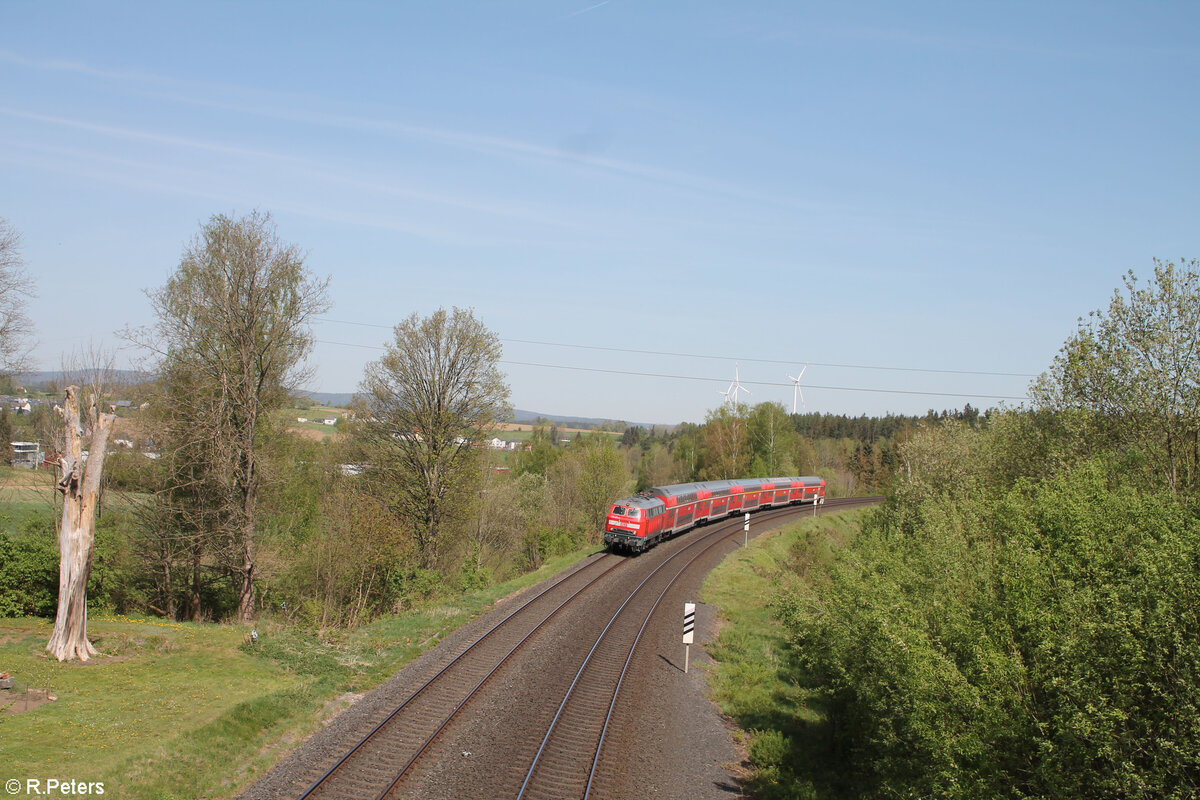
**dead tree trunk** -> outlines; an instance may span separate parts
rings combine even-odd
[[[64,407],[57,408],[65,424],[66,439],[60,461],[63,474],[56,487],[64,496],[59,536],[60,560],[58,605],[54,629],[46,649],[60,661],[77,658],[84,662],[97,653],[88,640],[86,633],[86,587],[92,563],[92,549],[101,475],[108,438],[115,414],[100,414],[93,396],[88,412],[89,429],[85,430],[81,423],[77,386],[67,387]],[[90,437],[87,461],[83,460],[83,438]]]

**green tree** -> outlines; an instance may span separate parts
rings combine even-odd
[[[630,478],[623,459],[610,437],[600,434],[586,438],[572,446],[572,455],[580,456],[581,464],[579,494],[589,540],[598,543],[603,533],[604,523],[612,503],[628,492],[630,487]]]
[[[461,517],[470,504],[463,501],[461,490],[473,481],[477,447],[509,413],[509,389],[498,367],[501,351],[500,339],[468,310],[455,308],[449,312],[442,308],[424,320],[415,313],[394,328],[394,337],[382,358],[367,365],[360,389],[367,413],[356,429],[369,448],[380,488],[395,512],[411,526],[423,568],[436,568],[445,525]]]
[[[466,539],[469,545],[468,559],[475,574],[482,575],[494,574],[512,561],[542,520],[549,501],[545,476],[531,472],[512,474],[495,469],[490,460],[484,460],[477,488],[477,502],[466,525]]]
[[[747,420],[747,428],[752,452],[749,477],[767,477],[793,475],[796,471],[792,455],[796,448],[798,437],[789,415],[780,403],[765,402],[757,405],[751,410]]]
[[[255,608],[256,527],[262,478],[259,460],[260,436],[269,414],[288,402],[288,390],[305,381],[304,359],[312,348],[311,317],[328,310],[327,281],[312,277],[297,246],[280,241],[269,213],[254,212],[242,218],[214,215],[185,249],[177,269],[162,288],[147,293],[158,321],[153,328],[128,334],[158,356],[157,370],[162,382],[164,449],[172,451],[175,462],[168,493],[197,531],[197,543],[210,537],[221,544],[224,559],[237,577],[238,617],[245,622],[253,619]]]
[[[752,452],[747,424],[748,410],[744,404],[723,404],[707,414],[703,429],[704,465],[700,472],[700,478],[706,480],[731,479],[748,476]]]
[[[4,453],[4,462],[10,462],[13,455],[10,444],[14,439],[14,433],[8,409],[9,408],[5,407],[0,410],[0,446]]]
[[[347,479],[335,479],[320,496],[320,518],[311,535],[296,544],[281,576],[275,596],[288,605],[288,613],[322,630],[332,627],[353,627],[380,614],[395,611],[395,578],[411,548],[411,538],[377,498],[364,494]]]
[[[684,423],[672,455],[679,466],[678,472],[684,476],[684,480],[698,480],[703,467],[702,428],[690,423]]]
[[[660,441],[653,441],[641,455],[637,464],[637,477],[635,489],[641,491],[653,486],[659,486],[682,482],[687,479],[682,473],[680,462],[675,460],[668,444]]]
[[[1116,291],[1106,311],[1093,311],[1063,347],[1051,367],[1031,388],[1037,406],[1059,412],[1066,427],[1084,454],[1099,447],[1139,451],[1152,472],[1175,493],[1200,487],[1200,262],[1194,260],[1181,265],[1154,260],[1154,277],[1143,286],[1131,271],[1124,279],[1124,292]]]
[[[537,425],[533,430],[530,437],[525,441],[525,448],[520,451],[517,458],[517,471],[521,474],[534,474],[544,476],[563,451],[555,445],[549,429],[543,425]]]
[[[590,541],[598,541],[602,534],[604,520],[612,502],[628,491],[631,482],[622,457],[608,435],[596,434],[576,441],[549,470],[547,480],[551,501],[549,517],[554,527],[563,530],[579,531]]]

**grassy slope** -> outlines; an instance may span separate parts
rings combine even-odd
[[[325,640],[298,632],[267,625],[257,646],[250,645],[246,628],[94,615],[88,632],[105,655],[86,664],[60,664],[43,656],[51,625],[43,620],[0,620],[0,670],[11,672],[22,686],[55,691],[59,700],[18,715],[0,714],[0,759],[10,776],[105,781],[106,793],[124,798],[231,797],[271,767],[289,748],[318,726],[330,702],[344,692],[368,690],[468,620],[488,610],[496,599],[544,578],[587,553],[582,552],[548,564],[538,572],[453,602],[395,617]]]
[[[806,580],[831,559],[834,548],[857,530],[862,511],[851,511],[817,517],[762,535],[726,559],[705,581],[702,599],[720,608],[721,632],[709,652],[717,663],[708,676],[714,701],[734,720],[748,746],[753,766],[752,784],[759,797],[820,796],[817,787],[823,784],[820,746],[824,718],[800,676],[793,674],[785,656],[785,633],[770,609],[772,599],[794,582]]]

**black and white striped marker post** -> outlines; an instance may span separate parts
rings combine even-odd
[[[685,674],[688,673],[690,658],[690,645],[693,641],[695,622],[695,603],[684,603],[684,618],[683,641],[685,645]]]
[[[748,533],[750,525],[750,514],[746,513],[744,516],[744,547],[748,546]]]

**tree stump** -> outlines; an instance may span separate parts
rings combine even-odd
[[[64,496],[59,535],[60,560],[58,604],[54,629],[46,649],[60,661],[75,659],[85,661],[98,653],[87,639],[86,587],[92,563],[94,532],[101,476],[108,437],[116,415],[99,413],[95,396],[91,400],[87,414],[88,430],[81,423],[77,386],[66,388],[64,407],[56,407],[64,422],[66,435],[60,458],[62,475],[56,487]],[[83,458],[83,440],[89,439],[88,456]]]

